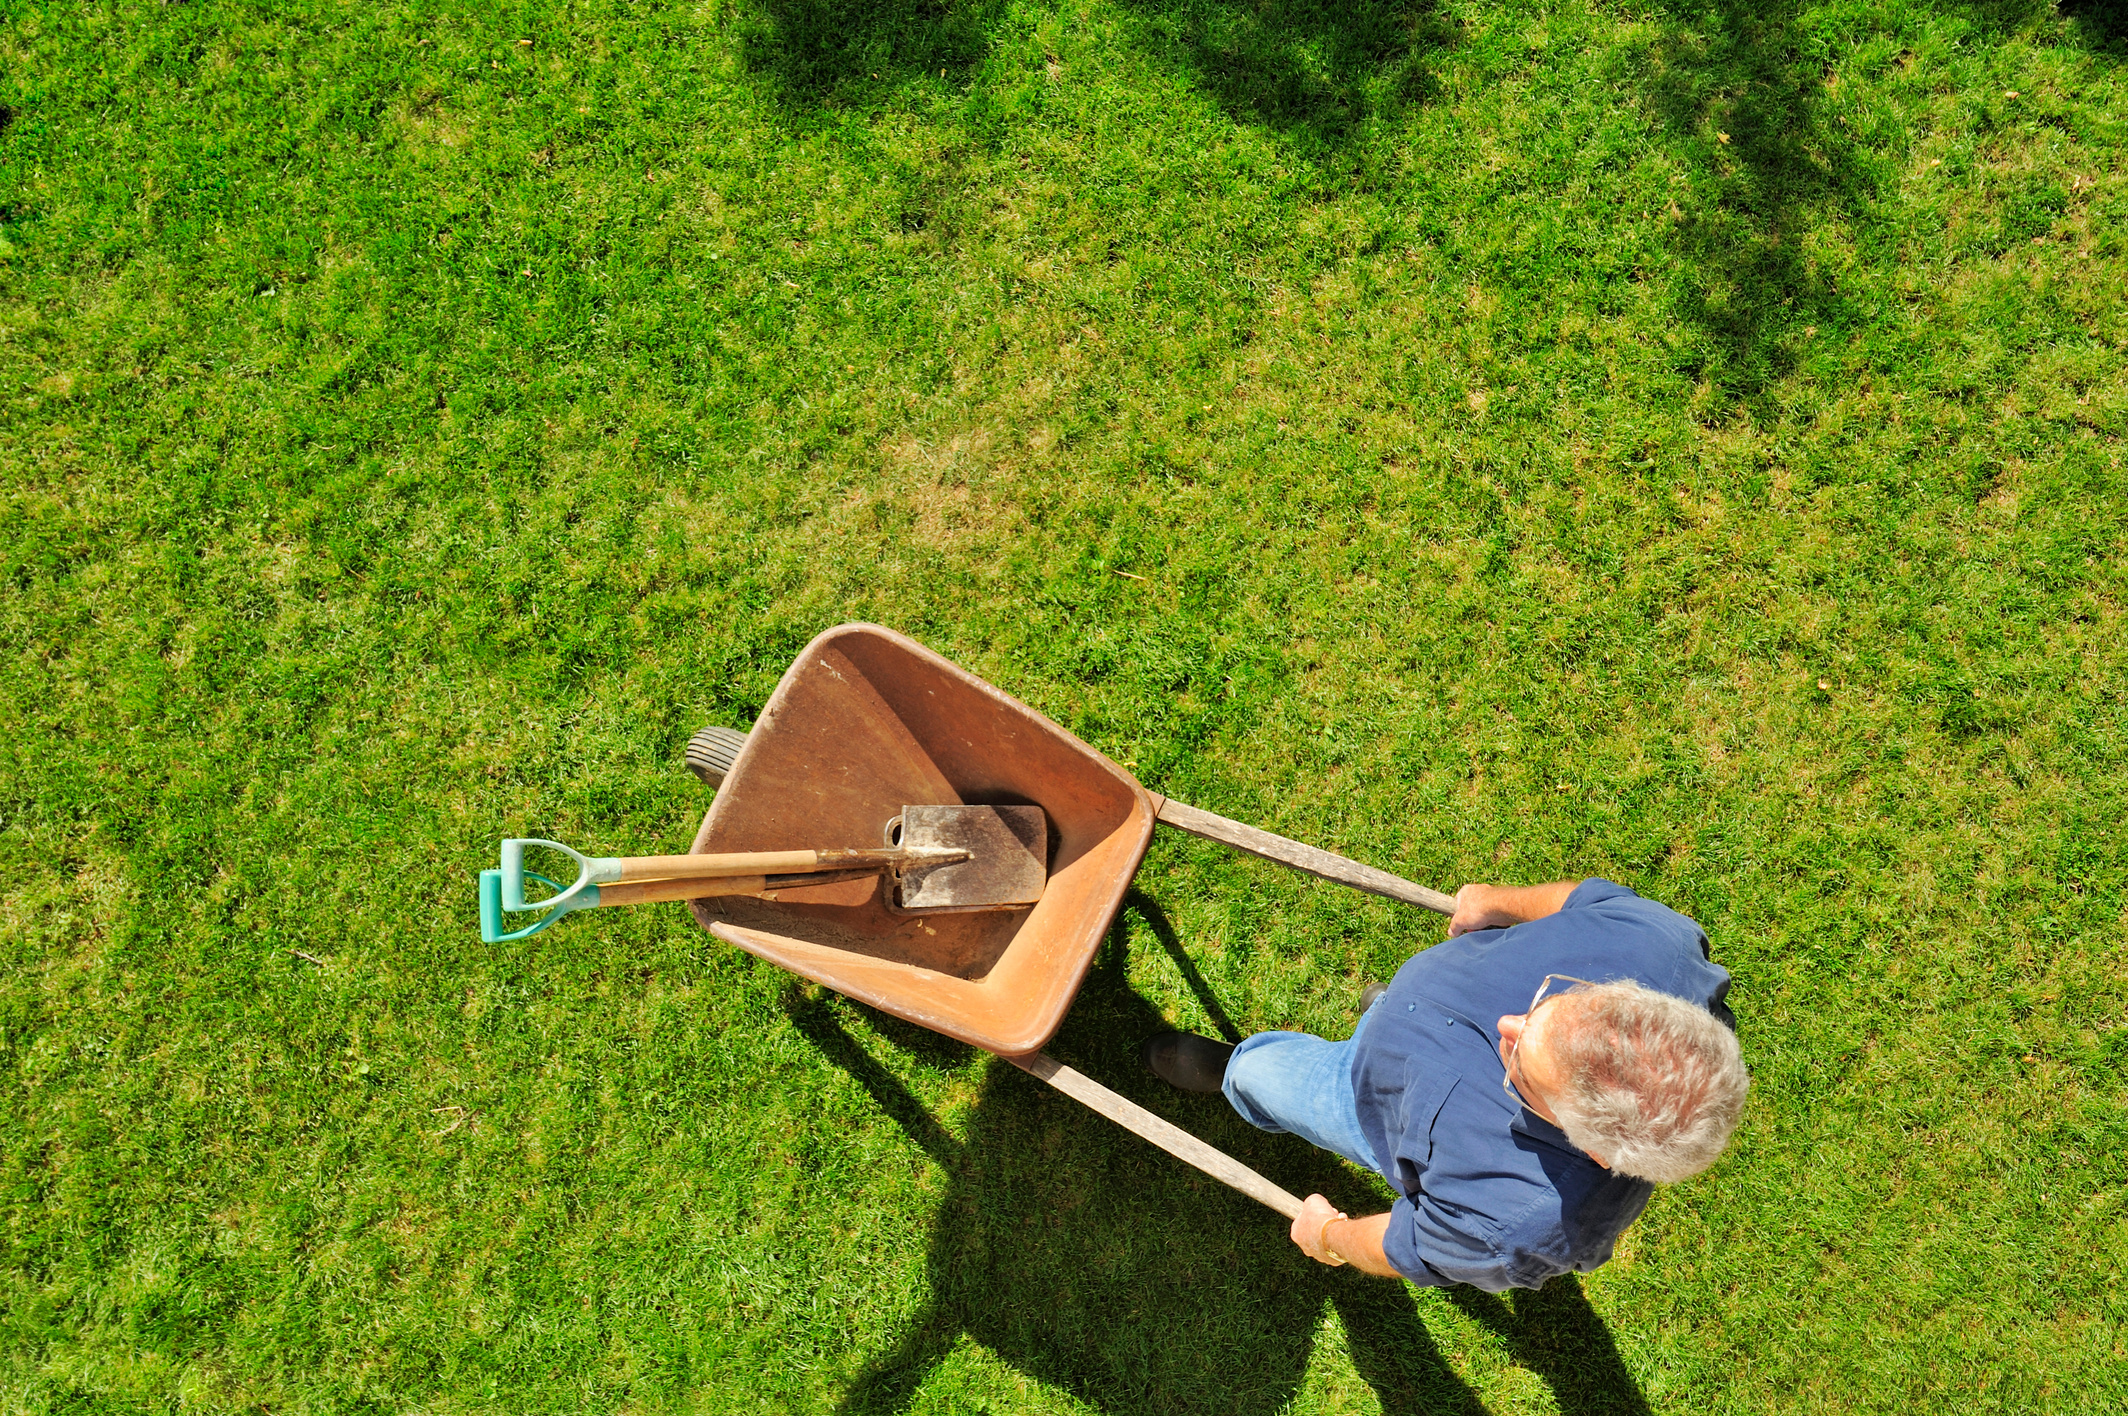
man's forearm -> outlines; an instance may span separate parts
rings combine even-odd
[[[1519,887],[1495,887],[1495,907],[1512,916],[1516,922],[1529,922],[1558,912],[1581,881],[1576,879]]]
[[[1386,1277],[1400,1276],[1387,1260],[1383,1244],[1390,1218],[1389,1212],[1347,1220],[1333,1221],[1326,1226],[1323,1235],[1327,1247],[1350,1265],[1370,1274]]]

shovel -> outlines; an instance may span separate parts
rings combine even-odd
[[[481,871],[479,898],[482,939],[491,944],[530,937],[567,914],[586,908],[727,895],[772,895],[777,890],[829,884],[885,870],[892,878],[890,898],[898,910],[918,913],[1002,909],[1034,904],[1046,886],[1047,821],[1040,807],[907,806],[884,825],[884,846],[763,852],[591,858],[559,842],[542,838],[514,838],[503,841],[499,869]],[[524,867],[525,849],[534,846],[557,851],[578,862],[578,878],[568,887]],[[502,912],[540,912],[531,925],[505,933]],[[525,898],[528,878],[555,892],[536,901]]]

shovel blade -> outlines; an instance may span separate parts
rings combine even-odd
[[[968,859],[932,867],[903,869],[899,876],[900,908],[911,911],[998,909],[1030,905],[1040,900],[1047,878],[1048,831],[1044,811],[1038,806],[908,806],[903,810],[901,844],[912,849],[967,850]]]

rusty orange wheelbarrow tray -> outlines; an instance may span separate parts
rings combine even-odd
[[[695,853],[775,850],[797,840],[869,840],[906,804],[1039,805],[1050,819],[1052,856],[1046,890],[1032,907],[948,913],[899,911],[879,876],[777,891],[774,899],[724,896],[689,901],[697,921],[720,938],[789,971],[916,1024],[995,1053],[1206,1172],[1291,1217],[1301,1201],[1216,1149],[1042,1053],[1070,1007],[1147,848],[1156,822],[1375,893],[1451,914],[1453,899],[1395,876],[1150,793],[1123,769],[1039,713],[894,631],[861,622],[831,628],[811,642],[787,671],[739,750],[692,845]]]

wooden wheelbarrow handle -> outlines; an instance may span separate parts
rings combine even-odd
[[[1348,886],[1452,916],[1456,910],[1454,897],[1332,853],[1167,798],[1155,797],[1158,805],[1156,818],[1160,824],[1229,846]]]
[[[1298,1216],[1304,1202],[1256,1172],[1162,1118],[1041,1052],[1030,1056],[1005,1059],[1219,1181],[1268,1206],[1289,1219]]]

